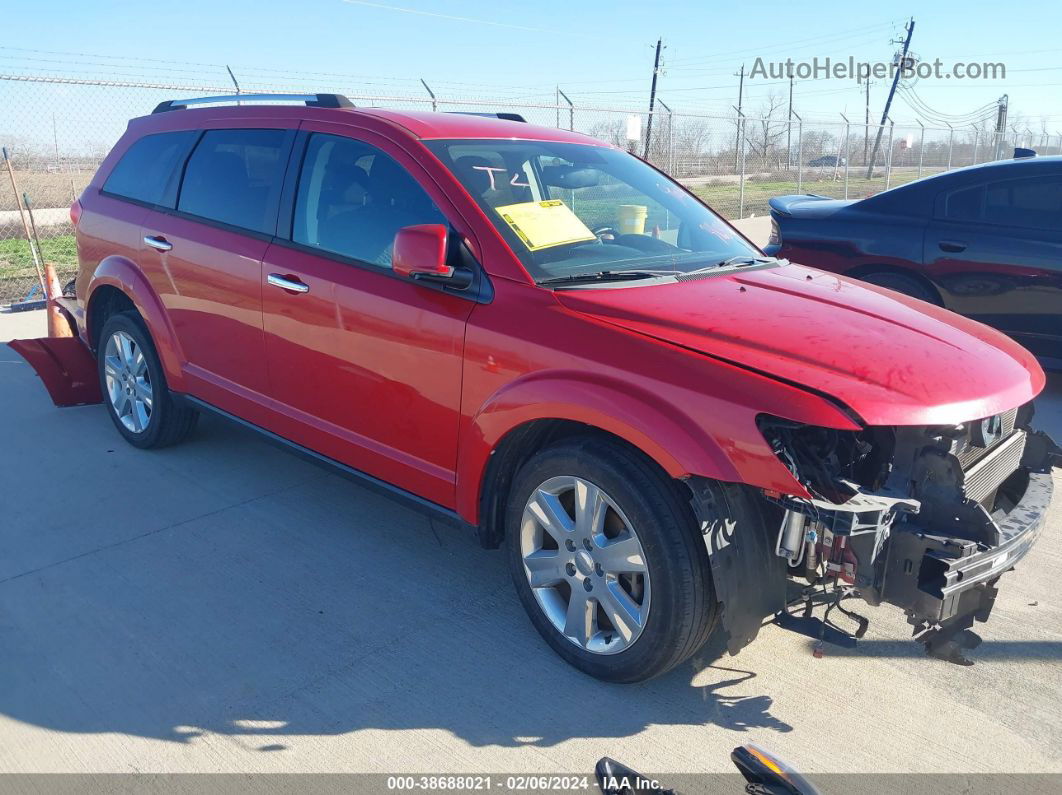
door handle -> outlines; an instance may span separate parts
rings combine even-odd
[[[143,241],[145,244],[159,251],[165,252],[172,249],[172,244],[167,241],[163,236],[144,236]]]
[[[958,253],[963,252],[967,246],[966,242],[947,240],[943,240],[938,242],[939,248],[943,251],[953,253]]]
[[[309,292],[309,286],[297,279],[288,278],[279,274],[272,273],[267,276],[267,284],[286,290],[301,294]]]

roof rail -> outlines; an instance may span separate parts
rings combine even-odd
[[[466,115],[490,118],[494,118],[516,122],[527,123],[527,120],[520,114],[508,112],[496,112],[498,113],[481,112],[446,111],[449,113],[459,115]]]
[[[327,108],[349,108],[355,106],[345,96],[338,94],[236,94],[234,95],[215,96],[163,101],[158,104],[151,113],[156,114],[176,110],[182,110],[191,105],[197,105],[227,102],[294,101],[304,102],[307,106]]]

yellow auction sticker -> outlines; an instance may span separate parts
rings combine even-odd
[[[563,244],[592,241],[596,239],[593,233],[562,200],[548,200],[547,201],[527,202],[497,207],[496,210],[530,250],[534,251]]]

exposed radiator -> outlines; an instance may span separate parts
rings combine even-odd
[[[1018,430],[999,443],[964,472],[964,492],[967,498],[980,503],[991,495],[1003,481],[1017,469],[1021,460],[1026,440],[1026,432]]]
[[[994,449],[994,446],[987,449],[973,445],[968,431],[966,436],[956,442],[953,451],[964,470],[969,468],[980,459],[986,456],[989,450]],[[1014,408],[1000,415],[1001,421],[1000,439],[1004,439],[1011,434],[1015,426],[1018,408]]]

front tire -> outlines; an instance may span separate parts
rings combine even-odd
[[[674,484],[650,462],[626,446],[610,440],[587,437],[563,442],[537,453],[516,473],[505,521],[509,565],[516,590],[534,626],[554,650],[571,665],[599,679],[615,682],[635,682],[658,676],[682,663],[703,645],[715,624],[716,605],[706,548],[689,507],[683,503]]]
[[[147,329],[139,315],[134,312],[121,312],[108,318],[101,332],[97,356],[99,378],[105,406],[119,433],[133,446],[144,449],[165,447],[183,440],[193,431],[199,412],[175,402],[168,390],[159,358]]]

